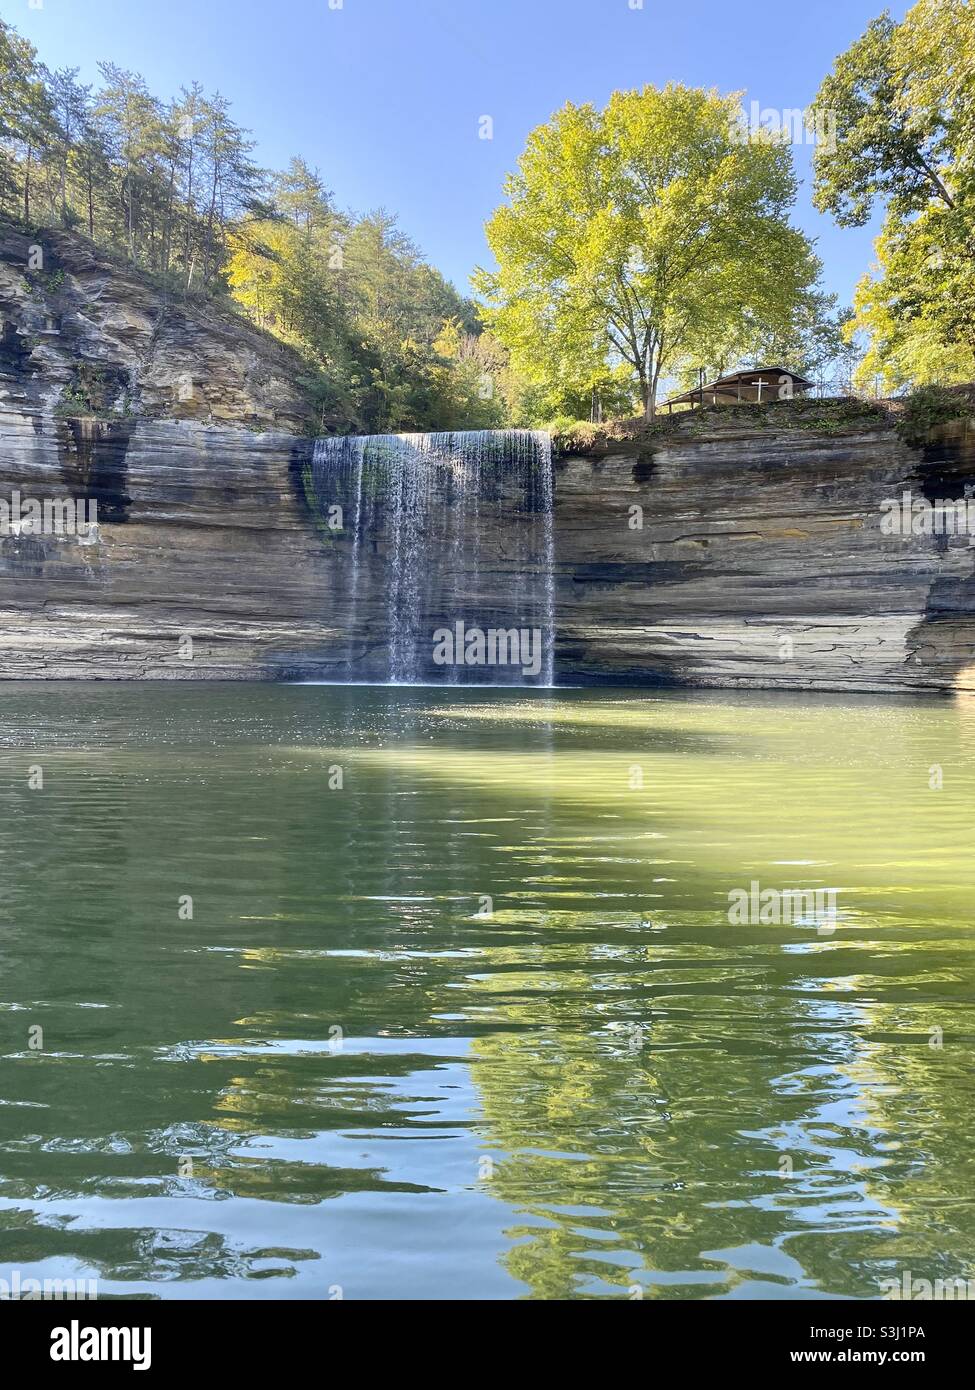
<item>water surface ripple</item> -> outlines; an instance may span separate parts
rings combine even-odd
[[[973,952],[975,706],[958,702],[764,696],[201,685],[8,685],[0,695],[0,1277],[95,1278],[106,1296],[624,1298],[880,1296],[884,1278],[973,1277],[975,1218],[969,1136],[975,1120]],[[755,880],[764,887],[837,889],[837,926],[729,924],[728,891]]]

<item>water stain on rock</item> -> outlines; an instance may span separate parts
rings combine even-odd
[[[127,478],[127,452],[135,421],[124,419],[107,421],[88,417],[72,417],[57,420],[58,451],[62,479],[76,501],[84,499],[96,502],[99,521],[122,523],[129,519],[131,499],[125,490]]]
[[[638,485],[648,484],[652,481],[656,467],[655,452],[650,448],[644,448],[638,455],[632,470],[633,482]]]
[[[6,575],[13,575],[20,579],[27,578],[39,579],[43,577],[45,563],[49,556],[49,547],[45,540],[27,535],[5,535],[0,540],[0,570]]]
[[[26,366],[31,350],[24,335],[18,332],[14,323],[4,319],[0,324],[0,375],[18,378],[26,373]]]
[[[921,463],[917,470],[922,496],[932,504],[958,499],[975,491],[975,436],[970,439],[949,439],[926,445],[923,450]]]

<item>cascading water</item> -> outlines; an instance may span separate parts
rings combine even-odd
[[[336,542],[335,618],[347,636],[345,670],[349,679],[371,678],[406,684],[424,680],[553,684],[555,616],[553,493],[550,438],[540,431],[508,430],[322,438],[316,441],[306,491],[328,537]],[[513,632],[522,634],[518,660],[478,661],[482,649],[510,657]],[[526,661],[524,647],[532,641],[539,649]],[[437,648],[435,636],[451,633]],[[453,656],[443,660],[444,646]]]

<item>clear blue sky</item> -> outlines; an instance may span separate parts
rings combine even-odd
[[[25,0],[0,0],[0,14],[33,42],[48,66],[78,66],[85,81],[97,78],[96,62],[104,57],[142,73],[154,93],[167,97],[195,78],[230,97],[237,120],[255,132],[260,163],[279,168],[296,152],[318,167],[341,207],[362,211],[382,205],[394,212],[431,261],[467,293],[470,269],[488,260],[482,224],[500,200],[503,175],[513,166],[529,131],[567,100],[604,104],[612,90],[674,80],[729,91],[747,89],[747,99],[775,109],[807,106],[832,61],[884,7],[884,0],[814,0],[777,7],[706,0],[639,0],[340,0],[277,0],[45,0],[35,9]],[[841,231],[814,211],[809,200],[807,147],[795,150],[802,186],[796,219],[818,242],[826,286],[848,301],[854,284],[870,261],[873,230]],[[494,140],[478,139],[478,118],[493,116]],[[895,0],[889,8],[900,19],[908,5]]]

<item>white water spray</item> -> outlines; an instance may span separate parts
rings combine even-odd
[[[377,601],[381,604],[387,655],[385,679],[392,683],[413,684],[428,667],[430,631],[437,623],[458,621],[502,628],[536,628],[542,633],[542,661],[538,684],[553,685],[555,622],[554,534],[551,441],[545,432],[509,430],[321,438],[314,446],[309,493],[322,515],[338,501],[350,523],[345,530],[349,547],[344,585],[350,668],[375,634]],[[440,670],[440,679],[459,680],[457,667]],[[372,618],[363,619],[364,598],[368,593]]]

